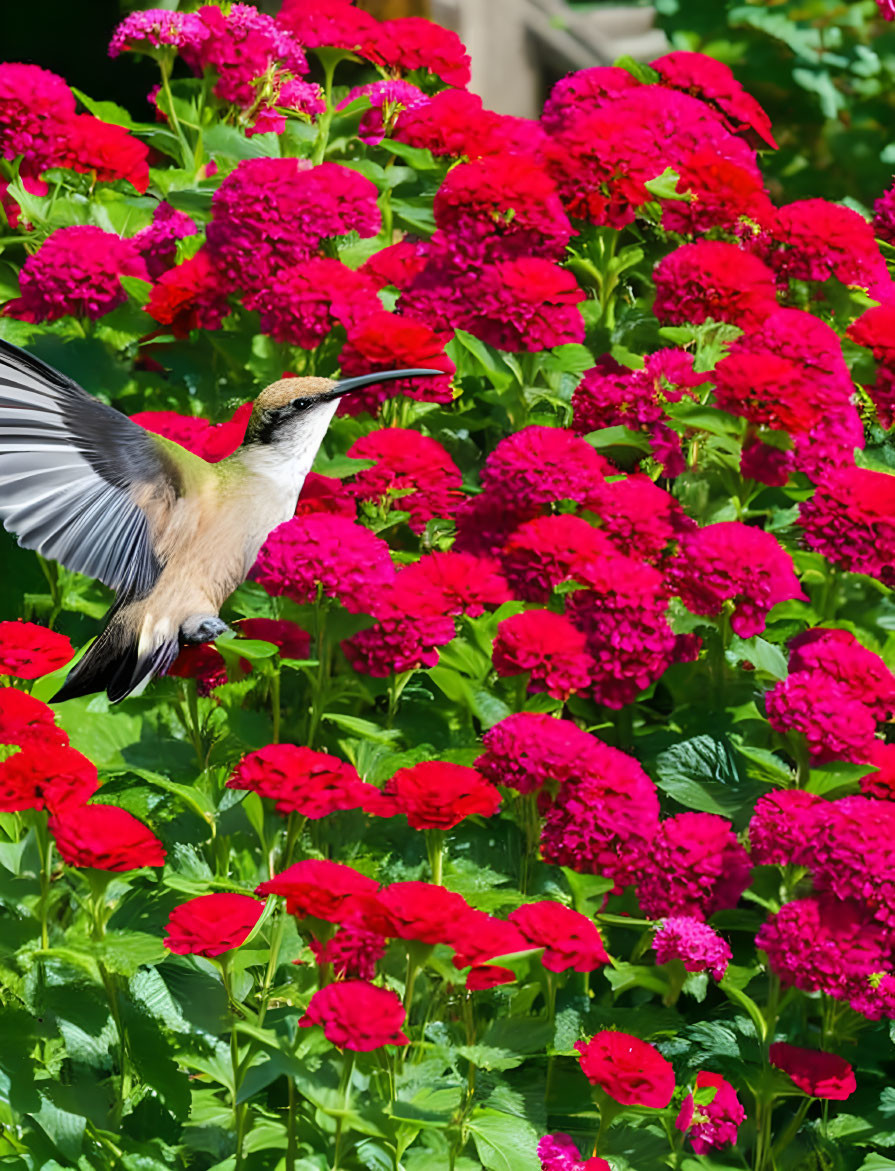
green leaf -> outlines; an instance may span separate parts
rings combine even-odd
[[[748,820],[751,806],[764,789],[752,781],[745,781],[741,778],[732,747],[727,740],[706,734],[675,744],[658,755],[655,763],[656,781],[659,788],[688,809],[717,814],[742,821]]]
[[[467,1125],[469,1131],[472,1135],[478,1156],[486,1171],[531,1171],[537,1164],[537,1147],[539,1136],[530,1123],[519,1118],[479,1106],[474,1112]]]
[[[110,101],[98,101],[91,98],[78,88],[71,86],[72,91],[87,110],[101,121],[126,128],[130,130],[142,130],[143,125],[134,121],[128,111],[114,102]]]
[[[326,712],[321,715],[322,720],[332,723],[339,727],[363,738],[384,744],[391,744],[400,739],[401,733],[395,729],[386,729],[371,721],[341,713]]]
[[[211,155],[218,155],[238,160],[265,157],[279,157],[279,137],[273,133],[262,133],[248,137],[241,131],[235,127],[218,123],[203,132],[203,141],[206,151]]]

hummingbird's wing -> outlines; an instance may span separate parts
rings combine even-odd
[[[18,536],[19,544],[98,580],[117,591],[139,595],[151,589],[163,567],[154,545],[184,488],[183,474],[174,455],[175,446],[148,432],[115,409],[91,397],[79,385],[30,354],[0,339],[0,518],[5,528]]]

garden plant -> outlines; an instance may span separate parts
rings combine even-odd
[[[242,443],[255,395],[283,375],[339,377],[415,366],[444,372],[345,396],[292,518],[274,532],[223,612],[231,632],[181,653],[169,674],[118,705],[101,694],[48,704],[111,605],[107,587],[4,539],[0,602],[0,1167],[238,1171],[719,1171],[886,1171],[895,1141],[895,747],[885,737],[895,710],[895,453],[887,435],[895,420],[895,190],[864,190],[865,215],[827,191],[788,199],[762,176],[786,132],[718,59],[678,48],[647,65],[624,60],[559,80],[537,122],[491,113],[468,89],[470,60],[455,34],[418,17],[379,21],[344,0],[287,0],[275,17],[246,4],[135,12],[109,31],[111,55],[153,57],[159,69],[144,121],[34,64],[0,64],[0,334],[146,427],[215,462]],[[4,455],[0,500],[16,492],[17,472]],[[19,425],[41,432],[38,402]]]

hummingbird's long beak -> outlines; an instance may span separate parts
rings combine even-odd
[[[340,380],[332,390],[320,397],[326,400],[330,400],[359,389],[382,382],[403,378],[416,377],[443,376],[447,373],[442,370],[418,368],[377,372]]]

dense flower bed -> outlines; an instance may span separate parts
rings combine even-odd
[[[247,4],[135,12],[110,32],[110,54],[152,56],[160,70],[146,122],[80,94],[38,65],[0,64],[1,336],[44,357],[143,424],[213,462],[242,442],[250,398],[286,373],[332,376],[424,365],[440,374],[379,385],[343,400],[293,517],[274,532],[224,612],[237,635],[186,652],[146,694],[113,709],[102,696],[45,704],[109,603],[100,585],[10,547],[0,635],[0,898],[4,906],[0,1153],[9,1167],[586,1170],[883,1167],[893,1142],[890,1026],[895,1017],[895,749],[886,738],[895,710],[895,477],[895,289],[885,260],[891,193],[866,192],[877,218],[822,199],[774,200],[761,176],[778,129],[719,61],[677,50],[650,64],[589,68],[556,84],[538,122],[493,114],[468,90],[469,60],[456,35],[418,18],[380,22],[343,0],[287,0],[275,18]]]

